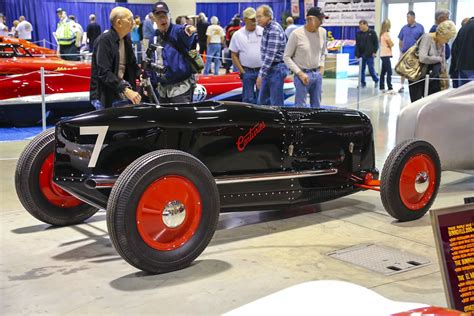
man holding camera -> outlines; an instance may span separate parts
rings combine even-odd
[[[180,103],[191,102],[196,81],[189,61],[189,57],[188,53],[197,40],[195,27],[191,25],[178,25],[170,23],[169,9],[166,3],[162,2],[157,2],[153,7],[153,18],[158,25],[157,36],[158,46],[157,50],[158,56],[156,63],[158,67],[154,67],[157,74],[158,87],[157,85],[158,96],[160,103]]]

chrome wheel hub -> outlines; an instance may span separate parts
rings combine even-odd
[[[164,208],[162,216],[163,222],[167,227],[171,228],[175,228],[179,226],[184,222],[186,215],[186,210],[184,204],[179,201],[175,200],[170,202]]]
[[[428,189],[429,183],[429,177],[427,173],[428,172],[422,171],[417,174],[415,181],[415,189],[419,194],[423,193]]]

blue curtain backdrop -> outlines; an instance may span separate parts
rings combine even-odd
[[[289,1],[285,0],[276,1],[256,2],[226,2],[204,3],[196,2],[196,13],[204,12],[209,19],[213,16],[218,16],[221,26],[226,26],[231,20],[234,15],[238,13],[242,16],[242,12],[248,7],[252,7],[256,9],[259,5],[267,4],[271,6],[273,10],[276,21],[280,23],[282,14],[286,11],[290,11]]]
[[[33,26],[33,38],[35,41],[45,39],[50,42],[55,43],[52,33],[55,31],[58,20],[55,10],[59,7],[63,8],[69,14],[76,15],[76,21],[80,23],[85,30],[88,24],[88,16],[93,13],[97,16],[97,21],[101,26],[103,30],[110,28],[108,17],[112,8],[118,5],[128,7],[134,14],[143,17],[151,10],[151,4],[106,3],[96,2],[79,2],[63,0],[0,0],[0,12],[4,13],[7,18],[7,25],[11,28],[13,21],[23,14]],[[256,8],[263,4],[269,4],[273,9],[277,21],[281,23],[281,17],[285,12],[289,15],[290,7],[290,0],[272,0],[264,2],[225,2],[205,3],[196,2],[196,13],[203,12],[209,17],[214,15],[218,17],[222,26],[227,25],[236,12],[242,14],[242,11],[249,6]],[[326,29],[333,32],[334,39],[355,39],[355,35],[358,30],[357,26],[346,27],[326,26]],[[300,18],[296,19],[296,24],[304,24],[304,1],[300,0]]]
[[[33,41],[45,39],[50,42],[55,43],[52,33],[55,31],[58,20],[56,13],[56,9],[60,7],[66,11],[68,15],[74,15],[78,23],[82,26],[85,31],[89,21],[89,14],[95,14],[97,18],[97,22],[101,25],[103,31],[110,28],[110,24],[108,18],[111,10],[116,6],[123,6],[128,8],[132,11],[134,15],[139,15],[143,18],[153,9],[151,4],[106,3],[96,2],[79,2],[48,0],[0,0],[0,10],[7,18],[7,26],[11,28],[13,21],[23,14],[33,27]]]
[[[263,4],[267,4],[271,6],[274,12],[276,21],[281,23],[281,17],[285,12],[288,16],[290,13],[291,4],[290,0],[273,0],[275,1],[259,2],[217,2],[213,3],[207,2],[197,2],[196,7],[196,13],[203,12],[210,18],[212,16],[217,16],[219,19],[221,27],[227,25],[235,14],[238,13],[242,15],[242,11],[250,6],[256,8]],[[344,27],[334,26],[323,26],[329,31],[331,31],[335,39],[351,39],[355,40],[356,34],[359,31],[358,26],[348,26]],[[295,19],[295,23],[301,25],[305,24],[304,0],[299,0],[300,10],[300,17]]]

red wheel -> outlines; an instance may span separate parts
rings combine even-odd
[[[215,231],[218,222],[220,207],[218,190],[213,176],[204,164],[196,158],[184,152],[175,150],[158,150],[144,155],[133,162],[124,170],[117,180],[111,192],[107,207],[107,225],[111,240],[118,253],[130,264],[142,270],[152,273],[161,273],[181,269],[190,265],[204,250],[209,243]]]
[[[400,186],[399,184],[400,197],[405,206],[409,209],[415,211],[424,208],[430,201],[436,188],[436,169],[434,163],[430,157],[425,154],[418,154],[418,155],[411,157],[406,163],[400,175]]]
[[[434,201],[439,187],[441,175],[441,166],[437,152],[432,145],[424,141],[418,140],[407,140],[397,145],[390,153],[383,167],[381,178],[381,196],[383,205],[389,214],[401,221],[407,221],[417,219],[423,216],[429,209]]]
[[[137,209],[137,224],[138,230],[145,243],[155,249],[165,251],[173,250],[180,247],[185,244],[193,237],[196,232],[201,219],[202,211],[201,197],[197,188],[192,182],[182,176],[172,175],[161,178],[153,182],[145,191],[141,197]]]
[[[49,129],[40,134],[29,143],[21,154],[16,167],[15,176],[15,181],[16,191],[20,201],[27,211],[36,218],[46,223],[54,225],[61,226],[76,224],[81,222],[95,214],[98,209],[85,203],[63,190],[53,182],[54,152],[54,129]]]
[[[39,183],[40,189],[46,199],[52,204],[58,207],[65,208],[69,208],[78,206],[82,204],[83,202],[68,193],[62,189],[53,182],[53,175],[54,153],[50,153],[44,161],[41,167],[39,175]]]

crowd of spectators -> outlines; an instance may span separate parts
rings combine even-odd
[[[323,26],[326,16],[319,7],[313,7],[306,13],[304,26],[297,26],[292,17],[287,17],[285,29],[276,21],[271,6],[262,5],[256,9],[248,7],[241,13],[236,13],[227,26],[221,26],[217,16],[213,16],[208,20],[206,14],[201,12],[196,19],[186,16],[177,16],[172,24],[168,7],[157,16],[155,3],[155,11],[149,13],[142,21],[140,16],[134,16],[131,23],[130,41],[136,64],[145,59],[145,53],[152,43],[175,36],[178,46],[174,48],[173,39],[168,42],[178,55],[188,55],[184,50],[198,49],[201,55],[206,56],[204,75],[219,75],[222,64],[228,74],[231,67],[240,73],[243,86],[243,101],[250,103],[284,105],[283,88],[285,77],[292,72],[296,89],[295,102],[297,106],[319,107],[321,102],[322,84],[327,46],[327,33]],[[448,10],[442,9],[435,12],[434,24],[426,34],[424,26],[416,21],[415,11],[408,11],[406,18],[407,22],[398,33],[398,48],[402,56],[411,47],[418,45],[420,61],[427,65],[429,78],[446,78],[450,75],[454,88],[474,79],[474,63],[470,55],[474,48],[474,18],[466,18],[456,38],[456,29]],[[382,24],[379,34],[364,20],[359,21],[359,31],[356,36],[355,56],[361,59],[361,73],[360,88],[366,87],[366,66],[375,86],[383,92],[394,93],[392,81],[392,59],[395,41],[390,35],[391,23],[387,18]],[[63,9],[57,8],[58,22],[54,34],[58,47],[58,52],[64,59],[77,60],[80,47],[84,45],[93,53],[103,29],[97,24],[95,15],[91,14],[85,31],[72,14],[68,16]],[[6,24],[5,17],[0,12],[0,35],[32,40],[33,27],[23,15],[15,20],[10,30]],[[168,82],[161,82],[160,96],[165,100],[176,100],[176,96],[184,94],[188,96],[194,85],[192,80],[181,89],[165,88],[184,81],[167,78]],[[423,81],[409,82],[410,97],[412,101],[423,97]],[[181,33],[191,25],[197,29],[185,44],[181,43]],[[428,92],[433,93],[443,88],[439,80],[430,80]],[[380,74],[376,72],[375,62],[378,55],[381,61]],[[405,78],[401,77],[401,86],[397,92],[404,92]],[[165,48],[160,54],[166,54]],[[182,63],[187,63],[187,56]],[[185,78],[189,75],[185,70]],[[182,29],[175,28],[182,25]]]

